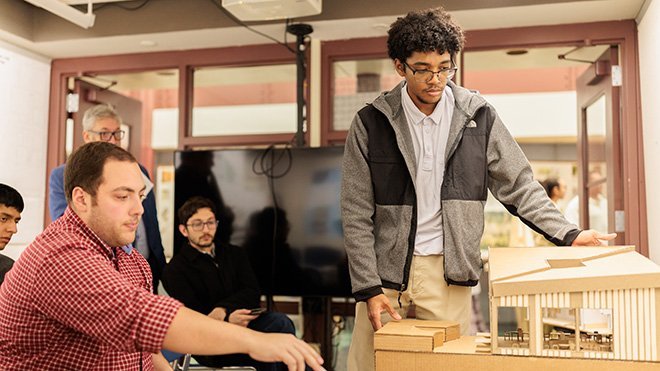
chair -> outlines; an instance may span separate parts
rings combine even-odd
[[[255,367],[247,366],[234,366],[219,368],[211,368],[203,366],[197,365],[191,365],[191,354],[186,354],[174,360],[171,364],[173,371],[187,371],[196,370],[201,371],[205,370],[230,371],[256,371]]]
[[[187,371],[189,368],[190,364],[191,354],[185,354],[184,356],[174,359],[171,363],[171,365],[173,369],[173,371]]]

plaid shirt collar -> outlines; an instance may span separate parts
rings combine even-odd
[[[70,228],[72,226],[79,229],[84,235],[88,237],[94,242],[94,246],[100,249],[103,254],[108,257],[111,261],[115,261],[119,248],[117,247],[112,247],[103,240],[82,220],[70,206],[68,206],[61,218],[62,222]],[[129,244],[120,248],[127,254],[130,255],[133,249],[132,245]]]

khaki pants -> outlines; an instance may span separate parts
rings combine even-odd
[[[411,303],[416,305],[416,318],[426,320],[452,320],[460,323],[461,334],[465,335],[469,329],[471,306],[471,287],[448,286],[444,279],[443,255],[434,255],[432,256],[413,256],[408,287],[401,295],[401,308],[397,302],[398,292],[390,289],[384,289],[384,294],[388,297],[393,308],[404,318]],[[375,357],[373,344],[374,331],[368,317],[366,302],[358,302],[356,306],[355,323],[348,358],[348,371],[373,371],[375,367]],[[380,317],[383,325],[392,319],[385,311]]]

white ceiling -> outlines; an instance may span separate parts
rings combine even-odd
[[[170,31],[166,29],[176,29],[176,12],[174,8],[170,19],[151,20],[156,23],[163,23],[162,31],[124,34],[109,34],[99,35],[102,27],[113,28],[103,17],[110,16],[110,12],[96,11],[99,30],[92,29],[83,34],[76,34],[80,31],[66,25],[61,37],[51,37],[47,34],[33,39],[26,37],[30,32],[13,32],[2,25],[2,15],[0,15],[0,39],[49,58],[59,58],[174,50],[207,48],[270,43],[271,41],[239,26],[207,27],[203,28]],[[463,4],[473,8],[449,11],[466,30],[488,29],[629,19],[635,19],[645,7],[645,0],[585,0],[569,2],[564,0],[531,1],[516,0],[458,1],[444,0],[448,4]],[[313,20],[320,17],[311,17],[309,21],[302,19],[314,27],[312,38],[323,40],[334,40],[361,37],[385,36],[389,25],[398,15],[376,15],[356,18],[339,18]],[[284,21],[270,24],[257,23],[251,27],[282,41],[284,32]],[[128,27],[121,17],[120,9],[111,14],[117,14],[116,27],[119,31]],[[384,7],[393,7],[395,0],[380,0]],[[165,0],[152,0],[156,3],[148,4],[144,8],[165,4]],[[346,4],[357,4],[370,2],[365,0],[351,0]],[[540,5],[506,6],[520,3],[531,4],[545,3]],[[486,9],[474,6],[478,4],[488,4]],[[64,0],[83,4],[85,0]],[[132,1],[121,4],[138,4],[143,1]],[[339,0],[325,0],[324,12],[329,2]],[[56,15],[38,15],[42,19]],[[217,9],[218,17],[225,16]],[[345,9],[349,15],[351,9]],[[395,3],[406,3],[399,0]],[[113,2],[118,0],[102,0]]]

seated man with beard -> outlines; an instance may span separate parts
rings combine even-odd
[[[218,225],[214,203],[204,197],[192,197],[178,209],[179,231],[188,240],[165,268],[162,280],[164,287],[171,296],[183,302],[185,306],[220,321],[225,321],[260,332],[283,333],[295,334],[294,324],[285,314],[274,312],[257,313],[260,302],[260,293],[258,284],[243,248],[227,244],[215,245],[214,240]],[[246,365],[253,366],[259,370],[282,370],[287,368],[283,363],[267,363],[259,362],[244,354],[232,354],[219,356],[193,356],[203,366],[216,367]]]

